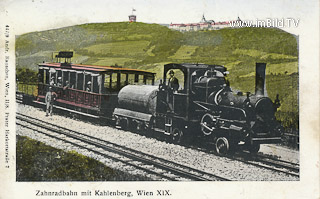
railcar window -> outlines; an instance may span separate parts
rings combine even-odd
[[[112,90],[116,90],[117,88],[117,75],[119,74],[115,73],[112,73],[112,79],[111,88]]]
[[[91,83],[92,78],[91,80],[91,75],[90,74],[86,74],[85,77],[85,81],[86,83],[90,81]]]
[[[135,81],[135,75],[133,74],[129,74],[128,80],[128,84],[129,84],[133,85]]]
[[[134,81],[135,83],[139,83],[139,74],[135,74],[134,77]]]
[[[127,74],[121,74],[121,75],[120,79],[121,77],[120,82],[120,88],[124,87],[124,86],[128,85],[128,81],[126,79]]]
[[[92,87],[93,85],[92,89],[93,87],[92,92],[96,93],[100,93],[99,92],[98,77],[97,76],[93,76],[93,78]]]
[[[135,81],[135,84],[139,85],[143,85],[144,83],[144,75],[137,75],[138,77],[138,79],[134,79],[138,81]]]
[[[74,72],[70,72],[70,88],[74,88],[76,86],[74,86],[76,83],[76,73]]]
[[[49,84],[49,70],[46,70],[44,71],[45,75],[45,84]]]
[[[59,70],[57,72],[57,78],[60,77],[62,77],[62,72],[63,71]]]
[[[105,87],[107,91],[108,90],[110,89],[110,79],[111,75],[109,74],[105,74],[104,85],[104,89]]]
[[[38,82],[40,83],[44,83],[44,70],[43,69],[39,69],[38,76]]]
[[[152,79],[149,79],[149,77],[146,81],[147,86],[148,85],[152,85],[152,81],[153,83]]]
[[[63,76],[62,74],[63,78],[63,81],[62,79],[63,86],[66,86],[66,81],[70,82],[69,81],[69,72],[67,71],[63,71]]]
[[[84,77],[85,78],[84,81],[85,81],[84,88],[85,91],[91,92],[93,91],[92,86],[93,84],[92,79],[90,74],[88,74],[84,75]]]
[[[76,89],[81,90],[83,90],[83,87],[84,75],[80,73],[77,73],[77,85]]]
[[[50,72],[50,76],[49,74],[50,78],[50,83],[48,84],[56,85],[56,80],[57,76],[56,78],[56,72]]]

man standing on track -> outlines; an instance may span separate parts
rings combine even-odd
[[[48,92],[47,92],[45,97],[46,109],[46,115],[47,117],[50,113],[50,116],[52,116],[52,112],[54,99],[54,95],[52,91],[52,87],[50,85]]]

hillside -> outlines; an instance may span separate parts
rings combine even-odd
[[[75,52],[74,63],[105,65],[113,65],[150,70],[157,73],[157,79],[161,78],[163,64],[172,62],[183,63],[189,62],[194,63],[219,64],[226,66],[230,73],[228,77],[233,88],[238,90],[254,92],[255,62],[267,62],[267,88],[268,94],[273,100],[278,92],[282,101],[281,111],[294,115],[298,114],[298,57],[297,42],[294,36],[279,29],[265,28],[253,28],[225,29],[209,31],[188,32],[184,33],[170,30],[166,27],[156,24],[132,23],[121,22],[117,23],[108,23],[86,24],[46,31],[29,33],[16,37],[17,68],[26,67],[36,70],[38,62],[51,61],[51,55],[52,51],[71,50]],[[296,119],[292,119],[291,123],[295,123]]]

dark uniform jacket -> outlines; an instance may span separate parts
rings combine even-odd
[[[177,91],[179,88],[179,82],[177,78],[175,77],[170,77],[169,80],[169,85],[168,83],[169,88],[170,88],[175,91]]]

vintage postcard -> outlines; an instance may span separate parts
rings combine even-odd
[[[1,4],[0,42],[1,125],[0,144],[0,173],[1,179],[0,198],[131,198],[135,199],[220,198],[319,198],[319,140],[319,1],[249,1],[191,0],[187,1],[97,0],[92,1],[76,0],[67,1],[33,0],[2,0]]]

